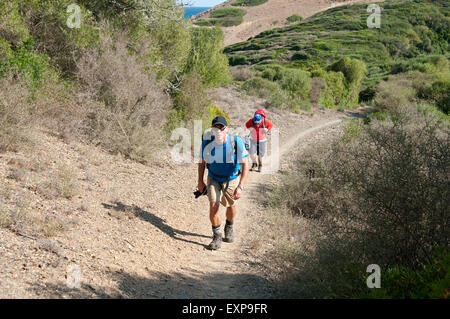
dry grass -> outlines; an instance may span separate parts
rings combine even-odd
[[[58,234],[58,233],[67,229],[73,224],[73,221],[65,216],[61,216],[45,211],[37,211],[30,208],[30,199],[23,199],[25,200],[14,202],[14,203],[10,201],[9,205],[0,204],[0,227],[7,228],[14,232],[36,237],[38,238],[43,237],[52,237]]]
[[[143,162],[151,162],[155,157],[155,149],[159,148],[164,141],[161,132],[170,105],[168,96],[163,92],[163,88],[157,83],[154,76],[145,71],[144,67],[136,61],[135,57],[128,54],[126,42],[124,36],[118,34],[116,38],[105,37],[102,41],[103,45],[102,49],[85,51],[81,58],[77,60],[77,78],[82,85],[80,92],[77,96],[78,104],[84,106],[86,114],[84,125],[84,132],[90,141],[100,145],[105,149],[113,153],[119,153],[129,158]]]
[[[255,76],[255,74],[250,68],[246,67],[238,66],[233,66],[235,67],[231,67],[230,70],[234,80],[237,81],[245,81]]]
[[[55,198],[62,197],[69,199],[76,195],[78,192],[79,185],[76,171],[71,167],[67,165],[60,164],[54,171],[49,172],[46,178],[45,178],[37,184],[37,191],[47,199],[51,199]]]
[[[392,265],[402,265],[414,268],[423,263],[430,263],[434,247],[441,245],[445,247],[447,238],[445,226],[448,220],[448,210],[447,199],[450,195],[448,185],[449,150],[448,123],[442,121],[434,114],[424,114],[412,107],[398,106],[392,119],[377,121],[363,127],[352,124],[344,131],[344,136],[331,145],[324,147],[315,146],[302,156],[295,171],[288,175],[282,185],[272,198],[272,222],[266,233],[276,233],[278,238],[273,242],[274,248],[267,257],[286,267],[283,285],[291,290],[285,292],[291,297],[355,297],[366,289],[364,279],[365,267],[374,262],[383,268]],[[313,168],[316,176],[311,179],[307,172]],[[309,233],[306,238],[297,241],[297,236]]]
[[[32,121],[31,113],[32,105],[28,102],[29,94],[28,90],[20,80],[9,77],[0,80],[0,151],[16,151],[25,144],[29,143],[32,133],[33,125],[29,125]]]
[[[0,227],[6,228],[10,227],[13,222],[13,220],[11,212],[5,207],[1,204],[0,205]]]

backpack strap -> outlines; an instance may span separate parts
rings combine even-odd
[[[237,163],[237,153],[238,155],[237,148],[237,136],[235,135],[233,139],[230,140],[231,144],[234,151],[232,157],[233,155],[233,171],[235,170]],[[210,165],[207,161],[206,166],[207,168],[212,175],[219,178],[227,179],[228,182],[230,177],[238,176],[241,174],[240,169],[235,175],[229,176],[225,176],[214,173],[210,168]],[[214,139],[215,138],[211,138],[211,139],[206,141],[204,148],[205,149],[207,145],[211,143]],[[228,183],[227,185],[228,188]]]

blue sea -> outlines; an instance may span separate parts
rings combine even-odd
[[[185,13],[184,18],[186,18],[199,13],[207,10],[211,8],[212,7],[185,7]]]

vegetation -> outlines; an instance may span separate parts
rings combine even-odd
[[[226,27],[240,25],[243,21],[243,16],[247,13],[243,10],[238,8],[225,8],[223,9],[219,9],[212,11],[210,15],[212,19],[203,19],[195,21],[194,23],[200,26],[219,26]]]
[[[292,15],[287,18],[286,17],[287,22],[292,23],[301,21],[303,19],[300,15],[296,14],[294,14]]]
[[[448,122],[421,107],[410,107],[398,106],[395,113],[391,113],[382,120],[373,119],[366,125],[357,120],[350,122],[343,134],[332,146],[315,147],[300,159],[297,168],[284,178],[284,182],[270,201],[274,209],[283,209],[293,217],[289,225],[298,224],[297,220],[307,220],[309,227],[278,231],[284,237],[299,236],[305,231],[311,234],[310,242],[292,242],[287,246],[276,246],[274,254],[279,249],[278,257],[292,265],[289,277],[290,287],[295,286],[291,292],[295,297],[346,298],[366,295],[390,297],[444,297],[448,295],[448,264],[436,265],[448,259],[447,234],[442,225],[448,224],[448,179],[445,172],[449,164],[449,150]],[[367,266],[374,263],[380,265],[382,272],[382,283],[383,291],[370,293],[365,284]],[[437,257],[433,251],[438,247],[445,248],[443,256]],[[312,168],[315,172],[313,179],[307,174]],[[279,245],[284,245],[285,239],[279,238]],[[422,277],[424,266],[426,277]]]
[[[430,55],[445,55],[448,59],[449,45],[449,8],[445,0],[437,1],[388,1],[381,4],[383,11],[382,29],[369,29],[366,22],[368,15],[365,5],[349,5],[333,8],[298,23],[284,27],[265,31],[246,41],[228,46],[225,50],[231,65],[243,64],[257,66],[276,64],[291,68],[299,68],[313,73],[319,69],[328,70],[331,65],[343,57],[347,57],[365,62],[367,69],[367,76],[361,81],[361,90],[365,99],[373,97],[371,93],[382,80],[386,80],[389,75],[415,68],[415,64],[421,64],[420,60]],[[436,84],[435,89],[443,87]],[[340,81],[332,75],[334,81]]]
[[[188,20],[183,19],[183,8],[171,0],[120,1],[114,2],[103,0],[77,2],[82,13],[81,28],[70,28],[65,24],[71,14],[66,11],[71,2],[67,0],[46,1],[28,0],[24,1],[8,0],[0,3],[0,74],[2,98],[0,102],[0,150],[17,150],[28,139],[23,126],[31,128],[43,125],[62,137],[74,137],[101,146],[106,150],[144,163],[152,160],[155,148],[159,148],[165,138],[164,129],[173,118],[169,115],[173,110],[178,112],[185,105],[177,105],[180,100],[177,96],[189,93],[180,91],[187,89],[181,82],[188,77],[198,77],[202,83],[202,90],[231,80],[226,57],[222,54],[223,34],[219,29],[190,28]],[[209,109],[203,108],[203,117],[209,117]],[[20,107],[10,108],[18,103]]]
[[[269,0],[237,0],[234,2],[230,4],[233,6],[257,6],[267,2]]]
[[[193,28],[190,30],[192,45],[184,72],[185,73],[195,72],[201,77],[206,85],[211,86],[217,86],[221,83],[226,83],[231,81],[231,75],[228,66],[228,62],[226,56],[222,53],[223,41],[224,36],[220,28]]]

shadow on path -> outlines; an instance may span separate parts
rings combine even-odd
[[[216,298],[232,299],[243,298],[256,298],[261,299],[278,298],[276,284],[256,275],[247,273],[235,274],[220,273],[218,272],[206,275],[200,273],[196,274],[186,275],[178,272],[169,274],[161,272],[149,272],[149,278],[121,271],[105,271],[102,273],[115,283],[112,287],[103,287],[82,281],[79,288],[70,288],[63,282],[56,284],[37,282],[28,290],[42,297],[55,298],[99,298],[140,299],[144,298],[163,299],[183,299]]]
[[[134,205],[126,205],[119,201],[115,201],[113,205],[102,203],[103,207],[107,209],[113,210],[119,212],[130,213],[137,217],[138,217],[145,221],[150,223],[169,236],[174,239],[182,241],[199,245],[205,248],[208,246],[198,242],[178,237],[176,235],[187,236],[193,236],[210,239],[212,236],[208,236],[184,231],[174,228],[169,225],[167,225],[165,220],[161,218],[150,212],[144,210]]]

